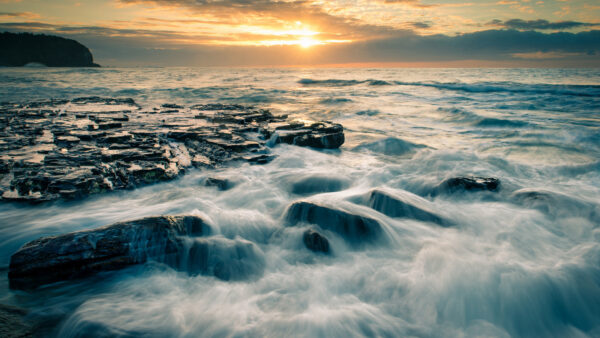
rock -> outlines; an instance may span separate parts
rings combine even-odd
[[[540,189],[525,188],[518,190],[511,194],[510,198],[513,203],[526,208],[536,209],[553,217],[580,217],[586,219],[590,219],[600,223],[600,206],[591,202],[566,195],[566,194]]]
[[[272,135],[274,144],[285,143],[300,146],[304,146],[316,148],[334,149],[339,147],[344,143],[345,139],[342,125],[329,122],[313,122],[301,124],[293,122],[286,126],[279,125],[274,132],[267,132]]]
[[[36,203],[61,199],[81,198],[91,194],[123,189],[174,179],[190,167],[212,168],[236,161],[244,161],[254,165],[266,164],[275,158],[268,147],[280,142],[323,148],[339,146],[343,140],[343,129],[340,125],[329,123],[285,121],[286,116],[277,116],[266,110],[238,105],[215,104],[199,105],[188,108],[169,103],[161,108],[174,108],[168,117],[149,114],[130,98],[105,98],[93,96],[64,100],[50,100],[26,103],[0,103],[0,143],[1,175],[0,184],[1,200]],[[293,137],[271,138],[275,133],[294,132]],[[161,111],[159,107],[151,111]]]
[[[450,221],[439,215],[435,212],[430,202],[418,196],[406,191],[399,190],[392,192],[379,189],[374,189],[369,194],[368,203],[370,207],[390,217],[399,217],[410,218],[422,221],[435,223],[439,225],[446,226],[453,225]]]
[[[207,186],[208,187],[217,187],[218,189],[219,190],[224,191],[230,189],[234,186],[234,183],[229,180],[225,178],[213,177],[206,177],[208,178],[204,179],[203,185]]]
[[[24,33],[13,33],[5,32],[0,34],[0,48],[3,52],[0,55],[0,66],[18,67],[33,63],[50,67],[100,67],[93,62],[93,57],[89,49],[78,42],[74,40],[51,35]]]
[[[285,217],[286,221],[293,225],[302,222],[319,225],[321,228],[332,231],[342,236],[350,245],[359,246],[363,244],[376,242],[384,238],[384,232],[380,223],[376,220],[368,216],[356,212],[360,207],[356,205],[352,207],[353,212],[339,208],[323,205],[308,201],[298,201],[288,206]]]
[[[34,330],[24,318],[27,314],[25,310],[12,306],[0,304],[0,337],[7,338],[13,338],[34,337]]]
[[[325,253],[329,253],[330,249],[329,248],[329,241],[323,236],[319,233],[311,229],[308,229],[303,234],[303,242],[306,247],[310,250],[314,252]]]
[[[434,193],[450,193],[467,191],[471,192],[476,191],[491,191],[493,192],[498,190],[500,185],[500,180],[496,178],[484,177],[479,177],[474,176],[470,177],[456,177],[450,178],[442,182],[439,186],[435,188]]]
[[[290,183],[290,192],[299,195],[306,195],[318,193],[340,191],[350,186],[350,182],[346,179],[332,176],[320,175],[304,175],[306,176],[293,177]]]
[[[10,287],[16,289],[30,288],[45,284],[84,276],[98,272],[120,269],[131,265],[143,263],[149,260],[154,260],[177,266],[177,255],[181,252],[182,244],[179,236],[201,236],[210,233],[210,228],[201,218],[194,216],[160,216],[144,218],[139,220],[118,223],[92,230],[88,230],[57,236],[40,238],[26,244],[11,257],[8,276]]]
[[[212,275],[222,280],[228,281],[233,280],[240,280],[258,277],[263,273],[265,265],[264,253],[253,243],[242,239],[231,240],[221,237],[213,237],[209,238],[198,238],[194,239],[190,247],[187,259],[182,260],[186,265],[179,268],[193,275],[199,274],[208,275]]]

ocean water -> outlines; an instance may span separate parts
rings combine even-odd
[[[467,337],[600,337],[600,69],[221,69],[199,68],[67,69],[0,69],[0,101],[24,101],[85,96],[131,97],[143,106],[173,103],[188,105],[213,102],[251,104],[295,117],[338,122],[345,126],[346,142],[339,150],[322,151],[280,144],[271,150],[279,157],[264,166],[239,165],[215,170],[193,170],[175,181],[88,198],[83,201],[32,206],[0,204],[0,303],[22,306],[43,336],[205,337],[277,336],[336,337],[370,336]],[[7,274],[10,255],[29,240],[159,214],[193,214],[202,216],[215,228],[215,238],[253,243],[254,253],[243,258],[253,276],[229,282],[205,275],[195,276],[154,263],[27,291],[8,290]],[[382,223],[387,240],[360,248],[349,246],[339,235],[324,230],[333,251],[329,256],[312,253],[302,245],[302,234],[310,225],[288,226],[284,215],[289,204],[301,200],[315,201],[366,215]],[[449,228],[411,218],[393,218],[361,205],[361,198],[376,188],[423,197],[417,200],[453,223]],[[445,179],[459,176],[495,177],[502,181],[498,192],[460,192],[436,194],[435,187]],[[236,185],[224,192],[198,183],[207,176],[228,177]],[[231,257],[219,258],[226,264],[240,264]]]

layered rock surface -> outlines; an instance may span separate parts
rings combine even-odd
[[[26,288],[48,283],[80,277],[101,271],[117,270],[131,265],[143,263],[151,259],[176,266],[179,260],[178,255],[184,246],[181,236],[202,236],[210,233],[210,227],[201,218],[193,216],[160,216],[119,223],[91,230],[76,232],[53,237],[44,237],[26,244],[11,257],[8,276],[11,288]]]
[[[273,159],[268,146],[285,143],[318,148],[337,148],[344,142],[342,125],[327,122],[287,121],[287,116],[276,116],[269,111],[241,105],[203,104],[185,108],[174,103],[143,110],[134,100],[93,97],[84,97],[71,100],[52,100],[21,104],[0,103],[0,195],[2,200],[40,202],[64,198],[69,199],[108,191],[133,188],[141,185],[173,179],[191,167],[216,167],[230,161],[245,161],[255,164],[264,164]]]

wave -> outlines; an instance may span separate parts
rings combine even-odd
[[[555,84],[529,84],[514,82],[479,82],[473,83],[451,82],[408,82],[398,81],[390,82],[382,80],[376,80],[372,79],[364,80],[327,79],[321,80],[307,78],[303,78],[297,82],[305,86],[317,86],[338,87],[353,86],[362,84],[366,84],[374,86],[387,85],[410,86],[430,87],[442,90],[459,91],[471,93],[496,93],[501,92],[505,93],[528,94],[545,94],[588,97],[596,97],[600,96],[600,85],[577,85]]]
[[[334,79],[318,80],[307,78],[303,78],[298,81],[299,84],[307,86],[326,86],[335,87],[352,86],[362,84],[367,84],[373,86],[381,86],[392,85],[392,83],[386,81],[369,79],[367,80],[350,80]]]
[[[515,128],[524,127],[530,124],[526,123],[528,122],[503,119],[493,118],[484,118],[474,124],[475,126],[482,127],[511,127]]]

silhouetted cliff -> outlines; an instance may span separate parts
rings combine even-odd
[[[28,33],[6,33],[0,33],[0,66],[23,66],[29,63],[39,63],[51,67],[100,67],[93,62],[93,57],[88,48],[76,41],[60,37],[40,34],[40,35]]]

